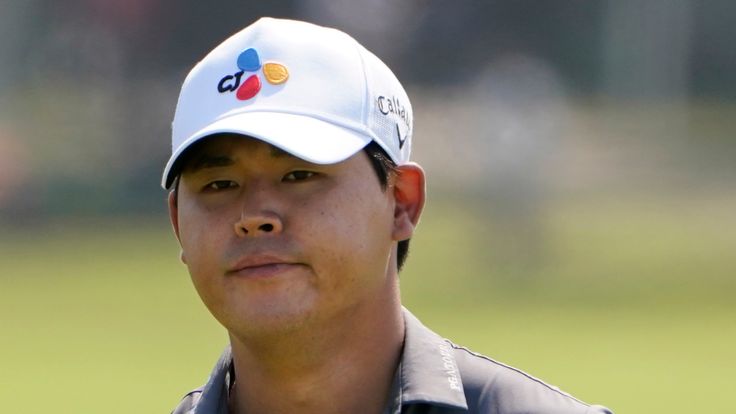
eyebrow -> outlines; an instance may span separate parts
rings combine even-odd
[[[195,161],[191,163],[187,169],[191,172],[196,172],[204,169],[230,166],[235,164],[235,160],[229,155],[209,154],[205,153],[198,156]],[[281,158],[292,157],[292,155],[276,147],[270,147],[270,156],[274,158]]]
[[[277,147],[271,145],[270,150],[270,155],[275,158],[293,157],[292,156],[292,155],[281,149]]]
[[[199,171],[203,169],[212,168],[223,167],[233,165],[235,162],[230,156],[226,155],[220,155],[202,154],[186,169],[191,172],[195,172]]]

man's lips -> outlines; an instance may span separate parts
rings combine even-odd
[[[227,275],[234,275],[252,277],[268,277],[275,276],[302,264],[289,259],[271,255],[249,255],[230,266]]]

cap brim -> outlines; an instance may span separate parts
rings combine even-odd
[[[356,153],[373,139],[365,132],[341,126],[309,116],[278,112],[244,112],[220,119],[193,134],[175,149],[167,163],[162,178],[162,185],[166,190],[170,187],[178,171],[175,167],[178,159],[186,149],[201,139],[214,134],[231,133],[244,135],[264,141],[297,157],[316,164],[331,164],[343,161]]]

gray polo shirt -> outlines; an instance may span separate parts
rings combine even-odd
[[[525,373],[459,346],[441,337],[426,327],[405,308],[404,317],[406,329],[404,347],[385,414],[448,414],[452,413],[493,414],[612,414],[606,407],[586,404],[563,392]],[[223,353],[212,372],[206,385],[187,394],[172,414],[228,414],[227,401],[233,374],[231,350],[229,346]]]

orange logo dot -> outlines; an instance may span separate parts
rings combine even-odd
[[[263,68],[263,72],[267,81],[272,84],[277,85],[283,83],[288,79],[289,75],[287,68],[285,66],[278,63],[269,62],[264,64]]]

